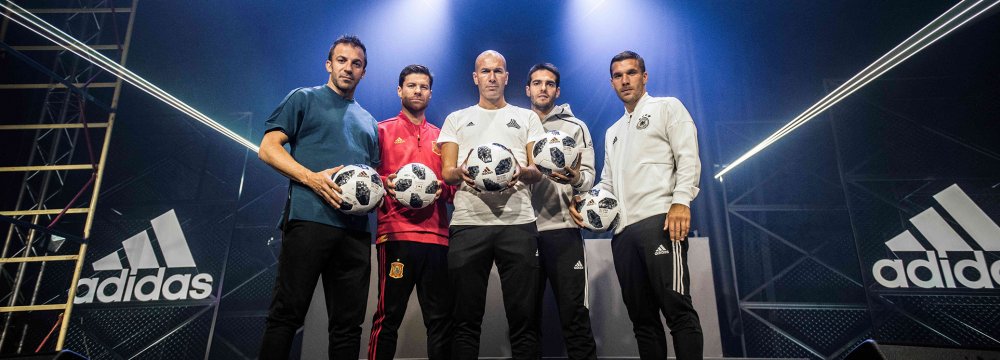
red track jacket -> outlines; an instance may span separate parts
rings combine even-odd
[[[440,129],[425,121],[420,125],[414,125],[402,112],[396,117],[378,122],[378,134],[381,151],[381,164],[377,169],[384,181],[388,175],[394,173],[403,165],[416,162],[429,166],[438,178],[442,179],[441,172],[442,166],[440,150],[436,142]],[[444,185],[441,196],[435,204],[421,209],[408,209],[388,195],[377,213],[377,233],[376,244],[388,241],[414,241],[448,246],[448,228],[447,203],[451,203],[455,191],[453,186]]]

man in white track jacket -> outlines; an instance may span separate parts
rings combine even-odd
[[[679,100],[671,97],[653,97],[646,94],[645,87],[648,77],[643,59],[631,50],[615,55],[611,62],[611,84],[625,106],[625,114],[607,130],[605,138],[605,158],[601,182],[596,186],[614,194],[619,200],[621,217],[612,242],[612,249],[615,266],[642,359],[667,359],[667,344],[660,318],[662,312],[671,331],[677,359],[702,359],[703,338],[698,315],[693,307],[689,289],[686,239],[690,225],[690,203],[697,196],[700,171],[696,129],[691,116]],[[582,217],[573,209],[574,220],[582,223]]]

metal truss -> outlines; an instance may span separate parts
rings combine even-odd
[[[130,303],[125,311],[113,306],[82,306],[76,311],[87,315],[75,317],[67,342],[70,346],[94,358],[121,359],[138,359],[154,356],[177,358],[216,358],[253,359],[256,355],[256,343],[251,347],[247,346],[247,338],[259,337],[267,312],[266,307],[249,309],[241,305],[250,302],[261,302],[261,286],[267,289],[262,302],[267,303],[277,264],[278,249],[274,224],[270,217],[263,221],[247,215],[266,202],[273,201],[275,194],[287,194],[287,181],[277,181],[266,187],[259,187],[261,181],[248,179],[248,167],[256,166],[250,149],[241,149],[227,163],[240,169],[240,187],[232,201],[196,200],[200,205],[215,202],[233,207],[228,210],[197,216],[200,220],[215,224],[234,222],[232,234],[225,240],[213,245],[224,249],[216,259],[220,265],[215,292],[205,300],[188,301],[181,305],[170,303]],[[171,161],[151,162],[143,173],[136,172],[124,179],[109,177],[105,183],[104,197],[119,191],[127,191],[136,181]],[[251,112],[235,113],[234,124],[245,124],[248,137],[252,136],[253,118]],[[109,323],[137,326],[143,330],[118,332],[113,335],[108,334]],[[188,339],[193,332],[198,339],[207,339],[205,348],[190,344]],[[210,170],[196,167],[191,177],[210,176]],[[156,318],[158,322],[148,326],[135,318]],[[101,249],[95,246],[93,251],[121,251],[122,248]],[[271,234],[275,236],[246,236],[247,233]],[[105,201],[103,206],[122,206]],[[247,248],[252,248],[255,256],[249,256]],[[130,136],[121,132],[118,139]],[[233,303],[241,304],[234,311]],[[243,251],[233,250],[244,245]],[[91,276],[85,271],[83,277]]]
[[[940,346],[1000,348],[1000,339],[993,328],[994,324],[974,324],[949,314],[945,307],[976,307],[993,308],[1000,297],[999,292],[955,291],[943,298],[938,290],[922,291],[918,289],[892,290],[878,287],[873,280],[865,289],[872,317],[874,335],[891,338],[899,336],[882,329],[892,323],[907,323],[922,333],[932,334]],[[997,177],[981,174],[949,173],[932,175],[907,173],[899,174],[880,172],[873,173],[865,167],[888,153],[901,150],[886,145],[849,163],[839,158],[841,177],[849,209],[861,206],[852,202],[861,196],[898,214],[901,228],[907,227],[904,214],[915,214],[927,208],[926,198],[946,183],[985,183],[995,188]],[[856,106],[878,114],[886,124],[894,123],[926,136],[927,145],[938,148],[949,147],[970,158],[974,157],[984,166],[1000,164],[1000,153],[927,125],[908,115],[868,99],[859,99]],[[831,111],[831,124],[838,147],[838,153],[842,152],[840,143],[849,141],[837,138],[838,128],[850,118],[842,111]],[[910,184],[894,194],[886,194],[880,187],[904,184]],[[882,82],[905,81],[917,83],[933,79],[889,79]],[[823,83],[827,89],[837,86],[842,80],[827,80]],[[901,304],[901,299],[921,305],[915,308],[912,304]],[[985,253],[992,261],[997,259],[996,255]],[[863,267],[866,263],[865,259],[858,257]],[[855,228],[855,237],[862,236]],[[969,161],[955,158],[955,162]]]
[[[8,11],[0,25],[0,52],[11,62],[16,61],[36,72],[28,76],[15,77],[17,81],[0,85],[0,94],[19,94],[26,99],[40,98],[40,109],[30,111],[32,118],[3,119],[0,130],[16,140],[12,143],[30,147],[17,165],[0,167],[0,173],[23,173],[14,204],[1,204],[0,215],[4,216],[8,226],[0,257],[0,280],[10,292],[3,297],[0,309],[3,325],[0,335],[0,352],[10,353],[35,352],[42,350],[57,326],[38,344],[26,344],[29,332],[48,331],[48,327],[32,328],[40,318],[46,323],[57,323],[59,331],[55,343],[56,351],[63,348],[79,277],[93,220],[121,89],[121,81],[88,62],[33,35],[12,21]],[[123,66],[126,62],[133,26],[136,2],[127,0],[129,6],[117,6],[113,0],[75,0],[60,8],[35,8],[26,10],[44,18],[64,32],[104,52]],[[53,234],[60,232],[81,240],[70,246],[58,247],[66,237]],[[40,299],[48,298],[53,287],[62,288],[46,303],[39,303]],[[17,321],[18,314],[34,318],[35,322]],[[46,280],[46,268],[72,273],[50,274]],[[18,106],[38,106],[29,102]],[[54,281],[66,282],[55,286]]]
[[[803,152],[772,151],[768,166],[749,166],[738,176],[727,176],[722,183],[730,254],[741,322],[743,326],[742,349],[745,356],[807,356],[817,358],[837,358],[868,337],[870,331],[866,321],[850,326],[853,333],[837,345],[825,344],[821,336],[809,336],[824,332],[822,324],[816,324],[817,330],[811,333],[781,322],[781,313],[797,313],[801,322],[823,322],[822,318],[831,313],[849,313],[856,317],[869,309],[862,299],[847,301],[842,299],[818,300],[804,300],[780,286],[781,282],[794,282],[796,272],[809,271],[836,280],[840,285],[860,290],[864,287],[857,275],[848,273],[834,264],[826,253],[827,249],[841,245],[845,241],[832,234],[827,238],[812,232],[809,241],[804,241],[801,234],[775,229],[772,221],[777,218],[786,223],[800,221],[789,214],[824,217],[830,214],[846,214],[847,208],[842,197],[839,203],[808,201],[813,199],[792,197],[775,200],[768,191],[783,187],[790,177],[805,179],[821,186],[836,189],[840,189],[839,179],[829,177],[829,170],[807,165],[811,162]],[[745,127],[765,130],[773,124],[760,122],[729,122],[716,125],[720,154],[721,144],[732,143],[735,136],[741,141],[750,141],[757,135],[747,133]],[[750,321],[763,326],[778,340],[770,340],[785,346],[765,344],[748,336]],[[755,254],[744,251],[746,246],[759,246]],[[803,222],[794,226],[809,227],[808,223]],[[760,259],[749,259],[759,253]],[[773,347],[764,352],[759,349]]]
[[[973,187],[971,194],[986,199],[995,198],[996,171],[990,172],[991,165],[1000,163],[1000,153],[989,147],[934,127],[926,121],[870,98],[859,97],[835,109],[764,158],[757,158],[738,173],[727,175],[722,183],[730,252],[743,333],[742,344],[745,356],[807,356],[815,358],[841,358],[864,338],[944,346],[989,348],[1000,346],[1000,339],[991,320],[1000,313],[994,310],[1000,291],[952,290],[945,296],[937,289],[884,289],[871,279],[871,262],[883,256],[882,240],[871,235],[908,227],[908,218],[928,208],[931,195],[950,183],[961,183]],[[716,131],[720,154],[727,143],[751,141],[778,123],[730,122],[718,124]],[[934,79],[908,79],[881,79],[874,86],[890,86],[893,81],[906,81],[909,92],[918,85],[935,88]],[[834,235],[810,230],[817,218],[843,230]],[[913,151],[929,149],[948,154],[943,164],[940,158]],[[974,94],[972,100],[990,103],[992,94]],[[803,288],[830,296],[830,300],[801,293]],[[840,80],[825,80],[827,92],[839,85]],[[927,101],[926,96],[912,100],[904,92],[898,101]],[[951,78],[937,80],[963,83],[978,80]],[[997,255],[986,253],[992,263]],[[868,136],[883,140],[872,143]]]

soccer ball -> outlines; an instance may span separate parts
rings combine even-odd
[[[482,191],[495,192],[502,191],[508,188],[508,184],[513,177],[516,171],[516,164],[512,152],[503,145],[493,143],[478,146],[470,151],[469,155],[465,162],[467,171],[476,184],[476,188]]]
[[[394,181],[395,187],[395,197],[397,201],[407,208],[416,209],[420,209],[432,204],[435,199],[435,195],[439,187],[438,179],[431,168],[421,163],[411,163],[402,166],[396,173],[397,176]]]
[[[382,199],[385,194],[385,190],[378,173],[372,168],[365,165],[357,164],[345,166],[333,176],[333,180],[341,189],[341,196],[342,202],[339,210],[350,215],[362,215],[371,211],[380,204]]]
[[[619,209],[617,197],[605,190],[595,188],[582,195],[580,200],[576,205],[576,209],[584,218],[583,222],[586,228],[592,231],[599,232],[607,231],[617,227],[619,220]]]
[[[566,166],[575,166],[575,163],[578,152],[575,139],[571,136],[558,130],[552,130],[545,133],[545,137],[535,142],[533,149],[533,155],[536,167],[545,175],[550,175],[552,172],[563,173]]]

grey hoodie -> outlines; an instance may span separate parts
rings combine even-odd
[[[532,203],[537,215],[537,229],[541,231],[569,228],[578,228],[569,212],[569,208],[574,191],[583,192],[590,190],[595,180],[595,158],[592,139],[589,130],[584,122],[574,117],[568,104],[563,104],[556,107],[541,119],[542,125],[545,131],[558,130],[573,137],[579,145],[581,157],[581,165],[580,169],[582,181],[575,187],[568,184],[558,184],[547,177],[538,183],[531,185]]]

